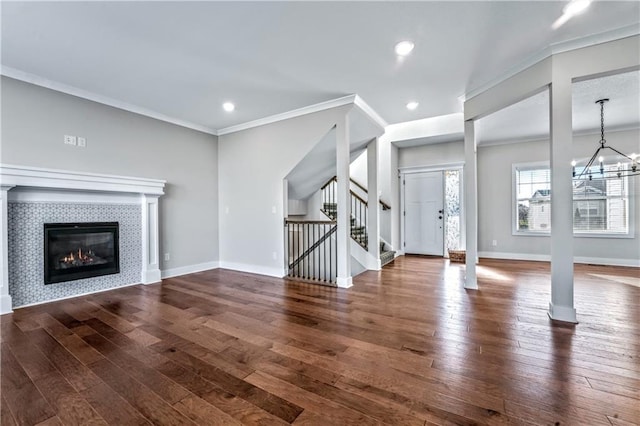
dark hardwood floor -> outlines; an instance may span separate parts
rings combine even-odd
[[[1,425],[46,425],[217,424],[314,424],[327,425],[526,424],[627,425],[640,423],[640,273],[639,269],[577,265],[575,297],[580,324],[553,323],[547,316],[550,288],[548,263],[483,260],[478,268],[480,291],[465,291],[461,283],[464,266],[433,258],[401,257],[380,272],[367,272],[355,278],[353,289],[343,290],[224,270],[214,270],[166,280],[161,284],[131,287],[22,309],[1,317]]]

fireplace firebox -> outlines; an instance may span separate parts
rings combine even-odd
[[[119,222],[92,222],[90,223],[50,223],[44,224],[44,278],[45,284],[49,284],[119,273],[120,271],[119,258]]]

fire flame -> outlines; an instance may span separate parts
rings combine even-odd
[[[93,262],[94,260],[93,253],[90,249],[88,252],[83,253],[81,247],[75,252],[71,252],[63,258],[62,257],[62,262],[67,263],[72,263],[77,260],[83,262]]]

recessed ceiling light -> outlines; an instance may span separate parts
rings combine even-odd
[[[223,105],[223,109],[228,112],[230,112],[234,111],[235,107],[235,106],[233,103],[229,102],[225,102]]]
[[[411,101],[406,104],[406,108],[410,110],[415,110],[419,105],[419,103],[415,101]]]
[[[414,47],[414,43],[410,41],[402,41],[398,43],[397,43],[395,47],[395,51],[397,55],[402,56],[406,56],[410,54]]]
[[[590,4],[592,0],[571,0],[563,9],[563,13],[552,25],[552,29],[556,30],[566,23],[568,20],[584,11]]]
[[[573,0],[565,6],[563,10],[563,13],[568,15],[573,16],[585,10],[590,4],[592,0]]]

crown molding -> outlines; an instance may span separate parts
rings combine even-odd
[[[371,107],[358,95],[355,95],[354,104],[366,115],[377,125],[383,130],[388,126],[388,123]]]
[[[357,95],[353,94],[300,108],[266,117],[220,129],[216,133],[220,136],[270,124],[281,121],[302,116],[308,114],[314,113],[350,104],[354,104],[357,97]]]
[[[217,135],[216,130],[208,127],[168,116],[146,108],[131,104],[78,88],[41,77],[40,76],[2,65],[0,69],[0,74],[11,78],[67,94],[99,103],[144,116],[201,132],[213,135]]]
[[[640,25],[634,24],[605,32],[591,35],[585,37],[573,39],[553,44],[531,56],[519,64],[508,70],[500,76],[493,79],[488,82],[470,90],[458,97],[460,102],[464,102],[494,87],[537,63],[542,61],[553,55],[588,47],[629,37],[640,35]]]
[[[2,65],[0,69],[0,74],[14,79],[102,104],[187,128],[213,135],[219,136],[269,124],[304,115],[350,104],[354,104],[377,125],[383,129],[389,124],[360,97],[354,94],[315,104],[278,114],[243,123],[218,130],[187,121],[175,118],[141,107],[58,82],[30,73],[25,72],[14,68]]]

